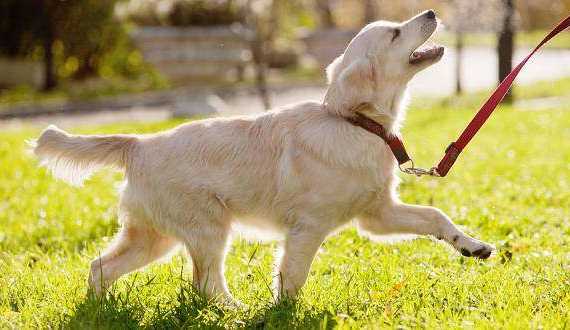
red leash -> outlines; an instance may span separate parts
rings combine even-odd
[[[480,109],[456,141],[451,143],[448,147],[444,156],[435,169],[438,175],[442,177],[446,176],[452,166],[462,151],[473,138],[508,92],[518,74],[530,58],[547,42],[565,29],[570,26],[570,15],[562,21],[535,47],[533,51],[516,66],[498,86],[493,93]]]

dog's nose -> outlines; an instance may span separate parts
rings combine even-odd
[[[428,10],[426,13],[426,17],[429,19],[435,19],[436,17],[436,15],[434,11],[432,10]]]

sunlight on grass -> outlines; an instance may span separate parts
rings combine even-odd
[[[308,282],[299,300],[273,305],[268,286],[271,281],[273,244],[257,244],[236,240],[227,260],[226,273],[231,290],[249,309],[232,310],[202,299],[190,288],[191,268],[182,255],[176,255],[171,262],[155,265],[119,280],[108,300],[100,301],[88,297],[86,283],[89,261],[97,256],[116,230],[117,186],[121,179],[120,173],[105,170],[89,181],[83,189],[70,187],[50,177],[26,151],[26,140],[38,135],[37,129],[0,132],[0,328],[35,328],[58,327],[70,328],[199,327],[225,328],[360,327],[497,328],[566,328],[570,319],[570,155],[570,104],[565,104],[554,111],[520,111],[508,107],[500,108],[460,158],[446,179],[403,177],[401,196],[406,202],[436,205],[474,235],[495,244],[498,249],[497,256],[485,262],[463,258],[443,244],[424,239],[390,245],[373,243],[358,236],[352,228],[328,239],[313,264]],[[430,166],[439,159],[448,143],[457,136],[475,110],[470,105],[481,103],[481,96],[470,101],[452,102],[438,101],[428,110],[411,110],[404,131],[405,141],[417,164]],[[153,124],[120,124],[98,128],[72,130],[76,132],[152,132],[178,125],[179,120]],[[561,94],[565,90],[536,86],[518,91],[539,96],[541,90]]]

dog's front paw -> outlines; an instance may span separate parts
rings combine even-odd
[[[481,259],[486,259],[490,257],[495,249],[492,245],[467,236],[460,237],[458,236],[453,239],[454,246],[463,256],[468,257],[473,257]]]

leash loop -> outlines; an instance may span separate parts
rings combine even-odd
[[[412,159],[411,159],[405,163],[399,164],[398,166],[401,172],[411,175],[414,175],[418,177],[425,176],[429,176],[440,177],[436,167],[432,167],[431,169],[427,169],[415,167],[415,165]],[[410,163],[410,166],[407,167],[403,166],[407,163]]]

